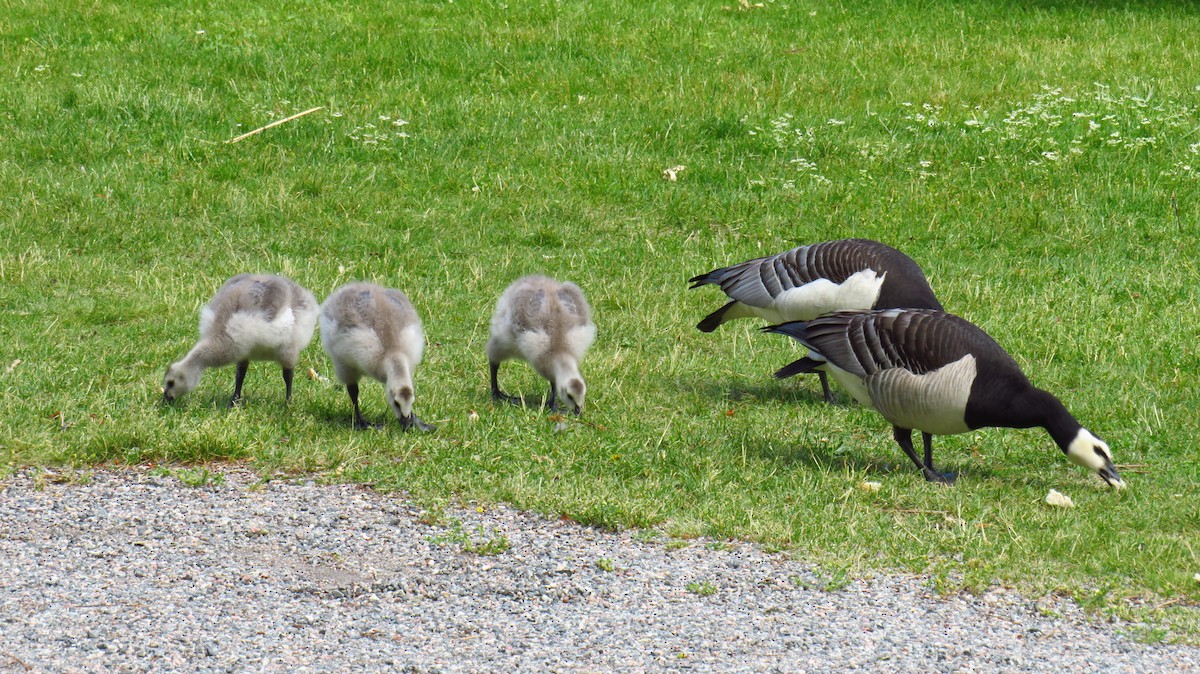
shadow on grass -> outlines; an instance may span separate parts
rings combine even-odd
[[[888,435],[880,437],[879,445],[863,450],[844,450],[835,440],[826,445],[798,444],[761,439],[745,442],[747,452],[769,462],[791,469],[808,468],[816,469],[823,473],[857,472],[867,477],[889,475],[912,475],[914,479],[923,480],[920,471]],[[977,481],[993,479],[996,475],[991,469],[963,468],[953,462],[939,461],[935,439],[935,467],[941,472],[955,473],[960,480]]]
[[[762,401],[811,405],[826,405],[817,377],[808,378],[795,378],[788,382],[766,379],[761,382],[710,380],[695,380],[684,384],[706,400],[725,400],[733,402],[753,401],[757,400]],[[848,404],[850,396],[835,392],[835,405]]]

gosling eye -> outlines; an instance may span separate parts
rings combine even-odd
[[[174,387],[175,383],[174,380],[167,380],[166,384],[166,388],[170,389]]]

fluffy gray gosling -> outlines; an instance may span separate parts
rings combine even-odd
[[[558,411],[560,403],[579,416],[585,403],[586,387],[584,379],[579,370],[579,364],[595,338],[596,330],[591,318],[589,306],[580,288],[572,283],[559,281],[543,276],[528,276],[519,279],[509,286],[499,299],[491,321],[491,333],[487,346],[493,399],[520,404],[520,398],[505,394],[498,386],[498,366],[507,359],[518,358],[531,364],[538,374],[550,382],[550,392],[546,403],[551,411]]]
[[[403,292],[369,283],[352,283],[343,286],[330,295],[321,307],[320,332],[323,347],[332,360],[336,377],[344,383],[353,406],[355,428],[362,430],[383,426],[369,423],[362,415],[359,404],[359,380],[365,375],[383,383],[387,402],[403,429],[417,428],[422,431],[433,431],[436,427],[424,422],[413,413],[414,399],[413,374],[423,355],[425,337],[420,319],[409,299]]]
[[[249,362],[253,360],[273,361],[281,365],[286,389],[286,400],[290,402],[293,376],[300,352],[310,343],[317,317],[318,305],[312,293],[289,279],[280,276],[257,274],[240,274],[229,279],[200,311],[200,339],[184,358],[168,367],[163,382],[163,401],[170,403],[196,388],[204,370],[236,363],[235,387],[230,406],[238,404]]]

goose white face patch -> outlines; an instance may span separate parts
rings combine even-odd
[[[1116,472],[1108,445],[1084,428],[1080,428],[1076,436],[1069,445],[1066,452],[1068,460],[1075,464],[1093,471],[1098,474],[1115,489],[1121,489],[1125,488],[1125,483]]]
[[[919,430],[936,435],[957,434],[970,430],[965,421],[965,411],[972,384],[976,375],[976,359],[969,354],[940,368],[920,375],[899,367],[880,371],[866,378],[865,383],[875,407],[888,421],[899,427]]]

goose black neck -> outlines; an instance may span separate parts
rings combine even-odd
[[[1045,391],[1038,389],[1032,389],[1023,404],[1031,406],[1028,411],[1032,418],[1037,420],[1032,425],[1044,427],[1063,452],[1067,452],[1071,442],[1075,439],[1082,426],[1057,397]]]
[[[1065,407],[1058,398],[1051,394],[1022,382],[1021,386],[1006,387],[997,385],[986,392],[972,393],[974,401],[968,404],[966,419],[970,428],[991,427],[1027,428],[1044,427],[1059,447],[1065,452],[1080,430],[1081,426]],[[1005,393],[1005,387],[1011,392],[1013,388],[1020,388],[1019,392]]]

